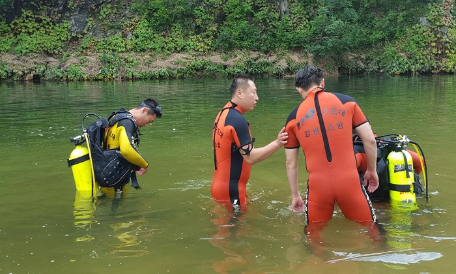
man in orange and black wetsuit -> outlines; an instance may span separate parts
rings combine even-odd
[[[352,133],[353,128],[362,139],[367,159],[367,168],[364,178],[364,182],[369,192],[373,192],[378,186],[378,177],[376,171],[376,156],[377,148],[375,139],[369,123],[358,105],[352,97],[336,93],[330,93],[324,90],[324,80],[322,70],[311,66],[306,66],[295,75],[295,86],[304,101],[290,113],[286,123],[286,131],[289,135],[288,142],[285,146],[287,174],[292,196],[292,209],[296,212],[306,212],[306,232],[311,241],[320,242],[319,233],[332,217],[336,201],[345,217],[372,228],[378,232],[375,215],[367,194],[359,179],[353,148]],[[305,207],[298,188],[297,161],[300,146],[305,154],[307,170],[309,174]]]
[[[231,99],[216,116],[213,128],[213,138],[214,160],[215,167],[211,189],[212,197],[217,201],[224,204],[243,206],[247,204],[246,186],[249,178],[252,165],[265,159],[271,155],[286,143],[287,135],[283,128],[279,133],[277,139],[265,146],[260,148],[254,148],[253,144],[254,140],[251,136],[250,127],[243,114],[254,109],[258,100],[257,90],[253,78],[245,74],[240,74],[234,78],[230,88]]]
[[[131,118],[126,119],[122,119],[110,127],[106,133],[106,149],[115,149],[119,150],[123,157],[128,161],[137,167],[136,174],[143,175],[148,171],[149,164],[138,151],[137,146],[139,142],[139,128],[144,127],[154,122],[157,117],[159,118],[162,116],[161,109],[157,101],[150,99],[145,99],[136,107],[128,111],[128,112],[122,109],[118,112],[124,113]],[[130,181],[130,176],[114,188],[119,189]]]

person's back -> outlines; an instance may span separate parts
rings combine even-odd
[[[345,217],[370,227],[377,221],[366,192],[361,183],[357,171],[352,139],[352,131],[354,130],[368,141],[364,145],[367,149],[368,169],[365,175],[365,184],[369,183],[368,190],[373,192],[378,186],[378,177],[375,170],[376,150],[375,139],[367,119],[353,98],[342,94],[326,92],[324,88],[324,80],[321,69],[309,66],[302,69],[296,74],[295,83],[296,89],[304,100],[301,104],[292,111],[288,117],[286,124],[286,130],[289,134],[288,142],[285,146],[286,157],[287,175],[292,196],[292,207],[293,211],[306,213],[306,230],[309,237],[314,238],[314,243],[320,242],[319,233],[326,224],[332,217],[336,200]],[[298,182],[298,160],[299,146],[303,150],[306,160],[306,167],[309,174],[305,205],[299,193]]]
[[[364,122],[365,116],[354,116],[358,108],[355,101],[351,97],[341,94],[327,92],[320,88],[317,88],[309,92],[306,98],[297,109],[296,116],[297,130],[304,133],[297,135],[300,144],[306,156],[307,161],[306,163],[308,172],[312,175],[319,173],[327,174],[327,172],[336,169],[338,173],[357,164],[353,156],[352,139],[352,126]],[[314,100],[317,95],[318,101]],[[335,174],[337,177],[341,174]]]

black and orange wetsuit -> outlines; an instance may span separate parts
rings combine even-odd
[[[353,148],[352,135],[352,130],[368,121],[360,108],[352,97],[336,93],[329,93],[318,87],[310,91],[304,101],[291,112],[286,123],[286,131],[289,137],[285,148],[296,148],[301,147],[305,155],[308,178],[306,205],[305,211],[308,223],[322,221],[327,221],[331,219],[336,201],[346,218],[359,222],[375,222],[376,218],[367,194],[359,179]]]
[[[139,168],[147,168],[149,164],[142,156],[139,152],[136,146],[139,139],[139,131],[137,127],[131,114],[123,109],[119,111],[128,113],[132,118],[122,119],[110,127],[109,128],[106,133],[106,149],[115,149],[119,150],[124,158],[131,163]],[[127,181],[124,183],[128,183],[128,179]]]
[[[215,166],[211,188],[212,197],[219,202],[241,205],[246,205],[246,187],[251,171],[251,165],[245,162],[241,153],[250,153],[250,151],[239,151],[242,146],[253,143],[249,124],[243,115],[244,111],[234,103],[230,101],[225,106],[218,114],[215,119],[213,130],[214,162]]]

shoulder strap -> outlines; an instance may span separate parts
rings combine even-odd
[[[108,122],[108,124],[105,129],[104,133],[103,144],[103,148],[106,149],[107,140],[107,134],[110,128],[111,127],[121,120],[128,119],[132,121],[135,126],[135,130],[137,133],[137,144],[139,144],[139,129],[136,125],[135,121],[132,114],[127,111],[123,108],[122,108],[117,111],[111,113],[111,115],[107,118]]]
[[[109,123],[109,127],[113,126],[113,125],[121,120],[125,119],[129,119],[135,122],[135,121],[132,114],[127,111],[123,108],[122,108],[117,111],[112,113],[108,118]]]

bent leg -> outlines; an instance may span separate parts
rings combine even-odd
[[[347,219],[352,220],[362,225],[368,230],[367,235],[374,241],[379,244],[385,240],[383,238],[385,233],[381,226],[377,223],[377,219],[371,202],[365,189],[359,181],[352,184],[351,188],[347,187],[347,189],[351,189],[351,191],[343,190],[345,192],[337,195],[337,201],[344,215]],[[349,185],[349,182],[343,182],[348,185]]]
[[[326,191],[322,189],[321,184],[316,186],[312,186],[308,183],[307,193],[306,194],[305,210],[307,225],[311,222],[322,222],[329,221],[332,217],[334,209],[334,205],[335,201],[333,194],[332,196],[333,191]]]

